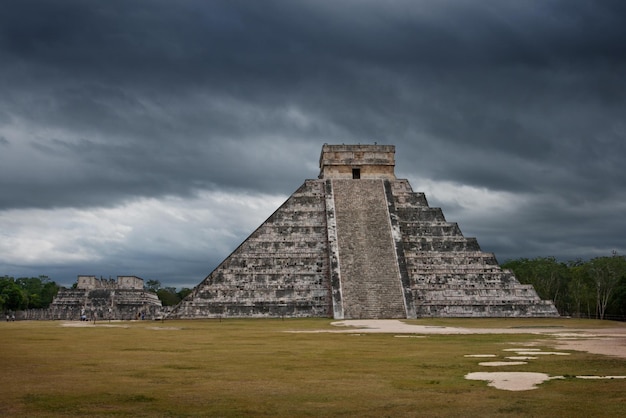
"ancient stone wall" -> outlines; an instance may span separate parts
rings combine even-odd
[[[354,179],[356,174],[361,179],[394,179],[395,153],[395,147],[391,145],[332,145],[324,144],[320,157],[320,174],[319,178],[326,179]]]
[[[331,316],[338,318],[378,318],[454,316],[465,317],[558,316],[552,302],[540,300],[532,286],[521,285],[511,273],[500,268],[493,254],[482,252],[476,239],[464,237],[458,225],[445,219],[441,209],[430,207],[424,194],[413,192],[407,180],[396,180],[394,172],[394,147],[378,145],[329,145],[325,144],[320,157],[320,180],[308,180],[172,311],[171,317],[188,318],[224,317]]]
[[[144,280],[138,277],[134,276],[117,276],[117,289],[129,289],[142,290],[144,287]]]
[[[129,289],[142,290],[144,286],[144,280],[136,276],[117,276],[117,280],[102,278],[97,278],[96,276],[78,275],[76,289],[85,289],[89,290],[98,289]]]
[[[161,316],[162,305],[156,294],[143,288],[143,279],[135,276],[118,276],[117,281],[109,279],[99,279],[94,276],[86,276],[82,275],[78,277],[76,288],[67,289],[61,287],[48,309],[29,312],[22,315],[34,317],[44,317],[48,319],[76,320],[83,319],[137,319],[143,315],[153,319]]]
[[[410,278],[409,290],[415,302],[417,317],[437,316],[474,317],[492,316],[503,317],[528,316],[558,316],[557,312],[552,302],[540,300],[532,286],[521,285],[510,271],[503,271],[499,266],[494,254],[482,252],[475,238],[465,238],[456,223],[447,222],[439,208],[430,208],[423,194],[412,193],[408,180],[398,180],[391,183],[395,209],[400,227],[407,271]]]
[[[106,307],[102,306],[98,307],[89,306],[85,307],[67,305],[61,306],[51,307],[47,309],[34,309],[19,311],[15,313],[17,320],[56,320],[79,321],[84,318],[85,321],[136,320],[142,319],[147,320],[159,320],[166,316],[170,308],[156,305],[145,305],[121,306]]]
[[[302,317],[331,315],[328,251],[326,228],[324,181],[307,180],[290,198],[255,231],[183,301],[170,316],[174,317],[197,318],[220,317],[274,317],[281,316]]]

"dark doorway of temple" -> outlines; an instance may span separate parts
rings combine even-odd
[[[355,179],[360,179],[360,169],[358,168],[353,168],[352,171],[352,178]]]

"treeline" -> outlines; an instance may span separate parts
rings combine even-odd
[[[14,311],[28,309],[34,309],[47,308],[60,288],[55,282],[50,280],[47,276],[14,278],[8,276],[4,276],[0,278],[0,311]]]
[[[615,253],[611,256],[594,258],[585,262],[578,260],[565,263],[559,262],[553,257],[522,258],[505,262],[502,267],[513,271],[520,282],[526,284],[532,284],[541,298],[552,300],[560,314],[566,316],[606,319],[626,319],[626,257]]]
[[[190,293],[191,293],[192,289],[187,288],[183,288],[178,291],[173,287],[162,287],[160,281],[156,280],[147,280],[145,285],[145,289],[155,292],[160,300],[163,306],[173,306],[177,305],[180,301]]]

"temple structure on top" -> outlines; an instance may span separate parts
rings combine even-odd
[[[174,310],[169,316],[183,318],[233,317],[332,317],[340,319],[444,317],[547,317],[559,316],[552,302],[541,300],[531,285],[521,285],[511,272],[500,268],[493,253],[482,252],[476,239],[464,237],[456,223],[447,221],[440,208],[430,208],[424,194],[413,191],[408,181],[395,178],[395,147],[391,145],[325,145],[320,156],[320,174],[318,179],[305,180],[304,184],[213,271]]]
[[[395,180],[395,146],[391,145],[323,145],[319,163],[320,167],[319,179],[380,179]]]

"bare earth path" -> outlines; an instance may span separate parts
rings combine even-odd
[[[470,334],[536,334],[540,337],[551,337],[540,339],[536,342],[545,345],[553,345],[556,349],[582,351],[597,354],[626,358],[626,327],[584,329],[578,328],[549,327],[541,328],[524,327],[508,328],[475,328],[436,326],[429,326],[406,323],[398,320],[343,320],[331,324],[342,329],[329,332],[375,333],[416,334],[426,335],[431,334],[465,335]],[[471,372],[466,375],[465,379],[486,381],[488,385],[500,390],[521,391],[537,389],[540,384],[546,381],[554,379],[563,379],[563,376],[550,376],[544,373],[530,372]],[[622,379],[626,376],[576,376],[582,379]],[[566,353],[540,353],[532,351],[524,354],[561,354],[566,355]],[[480,363],[485,366],[493,364],[485,363]]]
[[[533,334],[556,337],[554,344],[555,348],[589,352],[592,353],[626,358],[626,327],[588,329],[564,328],[560,327],[550,328],[473,328],[434,326],[428,326],[405,323],[399,320],[344,320],[331,323],[341,329],[330,332],[372,333],[425,334],[446,334],[450,335],[477,334]]]

